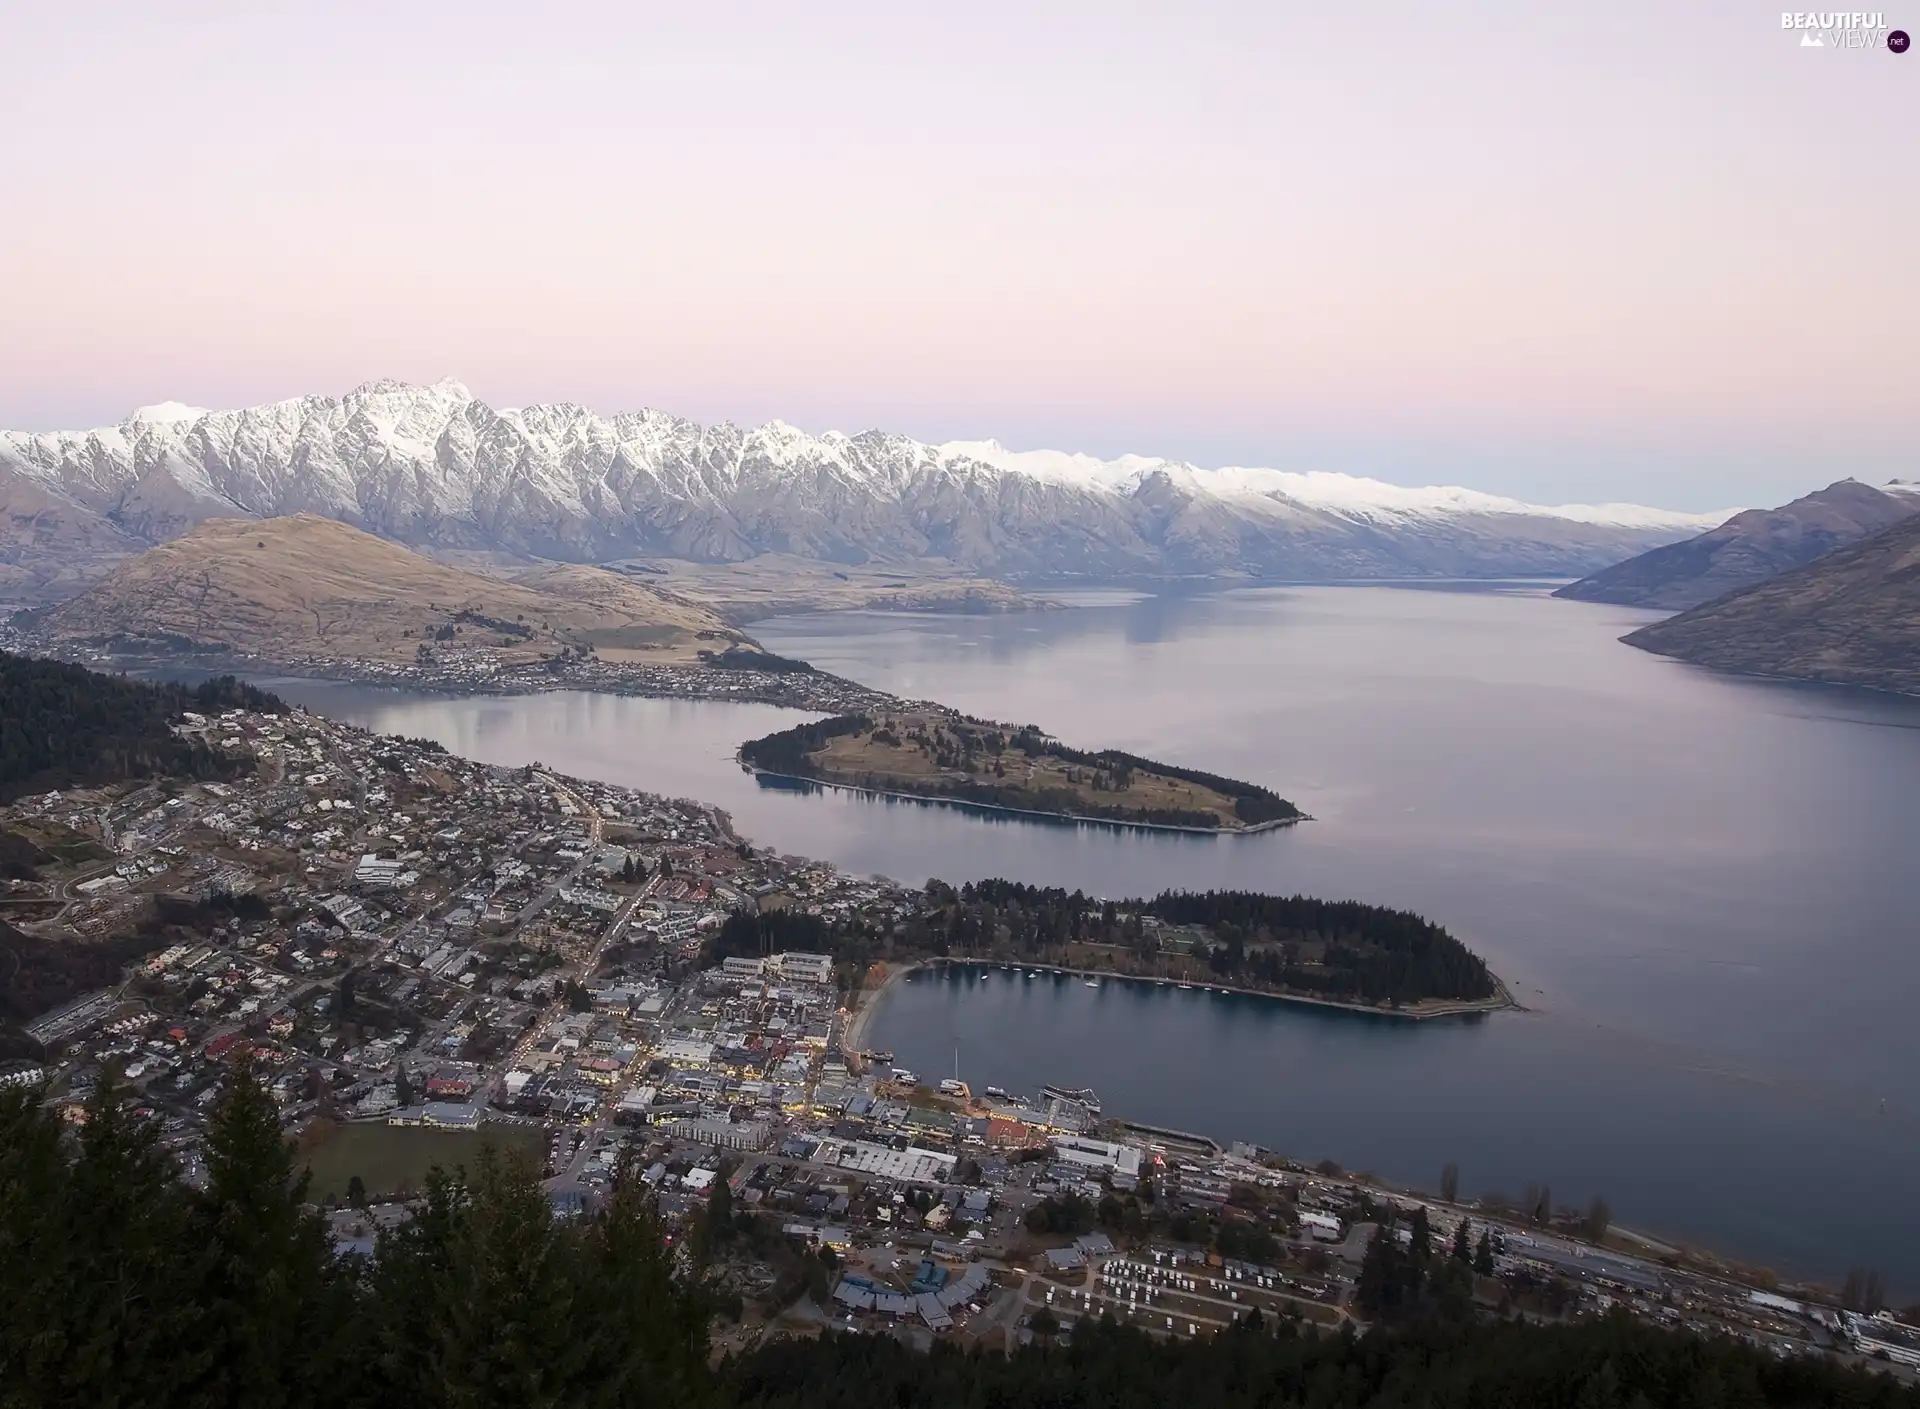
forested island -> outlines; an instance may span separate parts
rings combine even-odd
[[[928,708],[878,714],[848,714],[790,728],[743,744],[738,753],[743,764],[763,773],[873,791],[1067,819],[1084,819],[1123,825],[1243,834],[1304,819],[1295,805],[1262,786],[1111,750],[1089,752],[1069,747],[1032,725],[1016,726],[977,720]]]
[[[1101,900],[1076,892],[992,878],[956,888],[938,880],[927,883],[924,906],[895,934],[797,912],[736,913],[707,941],[704,963],[796,949],[833,953],[847,987],[858,987],[858,975],[874,962],[940,959],[1020,962],[1184,983],[1222,986],[1276,996],[1413,1014],[1506,1006],[1510,1000],[1483,960],[1442,927],[1414,913],[1365,904],[1234,891],[1167,891],[1149,899]]]

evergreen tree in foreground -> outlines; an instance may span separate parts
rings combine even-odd
[[[485,1406],[706,1406],[714,1398],[706,1351],[711,1301],[701,1285],[679,1276],[651,1197],[631,1164],[623,1165],[604,1209],[579,1219],[557,1218],[532,1166],[484,1151],[473,1171],[434,1172],[415,1219],[382,1234],[371,1261],[337,1255],[318,1211],[309,1206],[273,1103],[249,1069],[231,1074],[206,1135],[206,1187],[191,1190],[156,1143],[156,1124],[135,1115],[123,1087],[103,1079],[73,1133],[27,1089],[0,1091],[0,1408],[190,1406],[196,1409],[424,1409]]]
[[[485,1152],[472,1169],[434,1173],[411,1221],[381,1233],[371,1260],[337,1254],[296,1170],[273,1105],[249,1070],[232,1073],[206,1137],[206,1187],[188,1188],[123,1086],[103,1079],[73,1129],[25,1089],[0,1091],[0,1409],[256,1409],[902,1409],[1189,1409],[1355,1409],[1394,1406],[1503,1406],[1920,1409],[1920,1393],[1893,1380],[1811,1359],[1781,1361],[1746,1345],[1667,1331],[1618,1316],[1551,1327],[1475,1316],[1457,1255],[1382,1231],[1361,1270],[1362,1305],[1376,1329],[1317,1334],[1290,1319],[1245,1318],[1217,1337],[1155,1341],[1139,1331],[1088,1320],[1040,1345],[967,1354],[946,1341],[921,1354],[884,1335],[772,1341],[715,1371],[707,1363],[714,1300],[669,1239],[634,1163],[623,1164],[603,1208],[580,1218],[557,1217],[531,1165]],[[1492,1255],[1483,1230],[1475,1257]]]

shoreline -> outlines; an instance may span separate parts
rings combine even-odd
[[[940,969],[1026,969],[1063,976],[1106,979],[1155,987],[1180,988],[1177,981],[1041,963],[1018,964],[1005,961],[937,956],[911,960],[890,969],[880,987],[858,991],[840,1040],[841,1051],[852,1055],[865,1050],[866,1031],[883,995],[895,984],[917,971]],[[1377,1018],[1414,1022],[1476,1017],[1505,1011],[1526,1012],[1501,978],[1492,975],[1498,993],[1486,1000],[1442,1000],[1424,1010],[1380,1008],[1364,1004],[1220,984],[1188,984],[1189,991],[1233,994]]]
[[[0,649],[121,675],[173,670],[237,676],[255,681],[277,677],[330,684],[402,690],[459,697],[506,697],[577,691],[634,697],[721,703],[754,703],[828,715],[884,708],[905,708],[915,703],[825,672],[775,672],[692,665],[611,664],[590,659],[560,663],[531,663],[473,676],[334,659],[287,661],[239,653],[154,655],[93,651],[68,643],[46,641],[0,629]]]
[[[975,812],[1028,818],[1059,824],[1101,826],[1121,830],[1155,831],[1208,837],[1253,835],[1284,828],[1315,819],[1307,814],[1241,826],[1208,828],[1024,809],[932,794],[911,793],[763,769],[738,759],[742,768],[756,776],[780,779],[821,788],[932,805],[942,805]]]
[[[1505,1011],[1525,1011],[1498,975],[1491,975],[1498,991],[1494,997],[1481,1000],[1434,1000],[1430,1007],[1394,1009],[1334,999],[1215,983],[1188,983],[1189,991],[1224,993],[1329,1009],[1359,1015],[1419,1022],[1452,1017],[1466,1017]],[[1086,978],[1110,979],[1154,987],[1181,987],[1177,980],[1042,963],[960,958],[941,956],[913,962],[911,968],[1007,968]]]
[[[911,973],[929,965],[927,960],[912,960],[890,969],[880,986],[870,990],[863,987],[853,995],[853,1003],[840,1040],[840,1047],[843,1053],[856,1054],[865,1050],[866,1029],[881,998],[890,987]]]

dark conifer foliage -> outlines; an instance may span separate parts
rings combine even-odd
[[[1432,1322],[1401,1330],[1316,1336],[1289,1324],[1239,1326],[1210,1339],[1155,1342],[1139,1331],[1106,1323],[1082,1323],[1068,1343],[1029,1348],[1007,1358],[998,1351],[970,1355],[940,1344],[928,1355],[881,1337],[839,1336],[773,1343],[723,1371],[728,1401],[742,1409],[1089,1409],[1291,1409],[1411,1409],[1420,1406],[1458,1406],[1462,1409],[1730,1409],[1812,1409],[1816,1406],[1898,1409],[1920,1403],[1920,1394],[1891,1380],[1812,1361],[1782,1361],[1732,1341],[1707,1341],[1617,1318],[1550,1327],[1518,1322]]]
[[[1152,942],[1141,926],[1139,916],[1207,929],[1215,941],[1207,958],[1212,971],[1226,981],[1379,1004],[1424,999],[1482,1000],[1495,996],[1495,982],[1485,963],[1445,929],[1417,914],[1362,903],[1236,891],[1164,892],[1150,899],[1098,902],[1082,893],[992,878],[959,888],[929,886],[930,899],[945,906],[947,953],[983,952],[1004,929],[1017,953],[1033,954],[1074,940],[1123,945],[1151,953]],[[1318,964],[1303,963],[1303,951],[1317,953]]]
[[[74,1128],[21,1087],[0,1093],[0,1409],[243,1409],[518,1409],[522,1406],[657,1409],[1140,1409],[1437,1406],[1675,1406],[1854,1406],[1858,1409],[1920,1409],[1920,1393],[1895,1381],[1811,1359],[1782,1361],[1746,1345],[1662,1330],[1619,1317],[1554,1326],[1491,1319],[1470,1307],[1462,1262],[1435,1245],[1419,1253],[1382,1234],[1361,1273],[1363,1309],[1375,1330],[1317,1335],[1290,1321],[1246,1322],[1214,1338],[1160,1342],[1108,1322],[1054,1327],[1027,1349],[966,1354],[944,1343],[928,1355],[878,1335],[771,1341],[740,1359],[709,1367],[706,1335],[718,1302],[668,1237],[632,1164],[622,1167],[604,1207],[575,1219],[556,1216],[534,1170],[487,1154],[473,1169],[435,1175],[414,1219],[381,1233],[372,1258],[337,1254],[303,1195],[271,1103],[248,1070],[233,1073],[207,1136],[205,1187],[189,1187],[156,1143],[156,1127],[121,1086],[103,1080]]]
[[[211,712],[232,708],[281,713],[285,707],[276,697],[227,676],[191,686],[174,683],[151,684],[96,673],[74,665],[0,652],[0,804],[34,793],[159,775],[205,778],[230,777],[241,765],[198,742],[178,738],[170,729],[184,711]]]
[[[320,1215],[308,1206],[273,1104],[250,1071],[232,1074],[207,1134],[205,1187],[190,1188],[156,1144],[157,1126],[110,1080],[98,1086],[75,1133],[25,1088],[0,1095],[0,1406],[229,1406],[233,1409],[608,1405],[702,1406],[714,1399],[706,1352],[710,1299],[697,1281],[678,1276],[646,1186],[629,1167],[603,1209],[581,1218],[557,1218],[534,1169],[484,1156],[475,1170],[436,1175],[419,1217],[381,1236],[373,1259],[337,1255]]]

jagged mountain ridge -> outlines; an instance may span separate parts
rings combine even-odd
[[[1883,489],[1847,478],[1775,509],[1745,511],[1699,537],[1657,548],[1564,587],[1554,595],[1570,599],[1683,611],[1811,562],[1836,549],[1871,536],[1920,511],[1920,486],[1894,481]]]
[[[607,417],[568,403],[496,411],[451,379],[427,387],[373,381],[338,399],[311,395],[240,411],[205,411],[172,403],[139,411],[118,426],[80,433],[0,433],[0,563],[31,574],[30,535],[50,520],[63,524],[66,551],[88,529],[105,555],[164,541],[211,517],[322,514],[416,547],[477,549],[585,563],[648,555],[727,563],[774,551],[842,564],[942,558],[976,573],[1015,578],[1243,573],[1297,579],[1583,572],[1699,531],[1719,518],[1615,506],[1547,508],[1461,490],[1407,490],[1347,476],[1209,469],[1139,456],[1108,462],[1047,452],[1010,453],[991,441],[934,446],[878,431],[812,436],[777,421],[750,431],[725,423],[708,427],[653,409]]]

